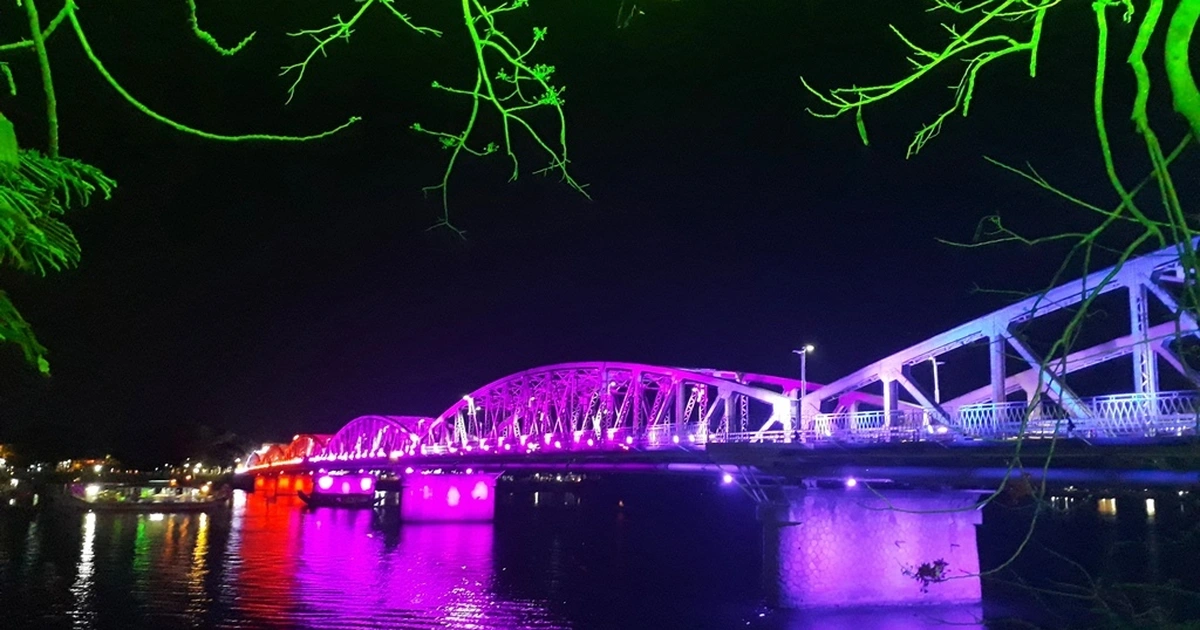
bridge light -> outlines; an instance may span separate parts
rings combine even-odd
[[[544,437],[544,441],[546,445],[549,445],[553,439],[553,434],[551,433],[547,433]]]
[[[632,445],[634,440],[632,436],[627,436],[625,439],[625,444],[628,445]]]
[[[333,484],[333,480],[330,476],[326,475],[319,478],[317,482],[318,487],[322,490],[327,490],[331,488]]]
[[[672,442],[677,445],[680,441],[680,439],[678,435],[673,435],[672,438]]]
[[[554,447],[557,449],[561,449],[562,445],[561,441],[556,440],[555,442],[554,440]]]
[[[593,447],[595,443],[593,439],[592,438],[588,438],[586,442],[587,446],[589,447]]]
[[[473,469],[471,468],[466,468],[464,473],[469,475],[473,473]]]
[[[504,446],[504,450],[506,451],[510,451],[511,449],[511,444],[505,444]]]
[[[410,466],[406,468],[404,472],[407,474],[411,474],[410,475],[414,473],[414,468]]]
[[[733,483],[734,479],[731,473],[724,473],[722,476],[722,482],[725,484],[729,484]]]
[[[368,492],[372,490],[372,486],[373,480],[369,477],[365,477],[360,480],[360,487],[363,492]]]
[[[852,488],[856,487],[858,483],[856,479],[851,477],[845,480],[845,486],[848,488]]]

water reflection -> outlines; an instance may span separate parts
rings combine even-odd
[[[90,627],[94,617],[93,603],[94,597],[95,545],[97,515],[90,512],[83,516],[83,533],[79,559],[76,569],[76,577],[70,589],[74,599],[74,605],[70,612],[74,627],[81,628]]]
[[[51,511],[20,517],[0,513],[0,628],[89,628],[123,630],[190,628],[464,628],[474,630],[654,627],[661,630],[742,627],[754,630],[969,628],[983,628],[978,603],[948,609],[917,607],[848,611],[770,611],[760,607],[763,527],[747,504],[727,504],[723,494],[669,503],[663,494],[613,498],[605,510],[583,503],[565,512],[514,503],[496,524],[400,525],[399,511],[307,510],[293,498],[268,499],[236,493],[230,509],[204,514],[85,514]],[[1173,502],[1159,497],[1155,519],[1147,523],[1143,497],[1125,503],[1116,522],[1098,514],[1097,501],[1046,517],[1035,542],[1021,559],[1031,574],[1059,583],[1078,578],[1062,558],[1038,555],[1041,543],[1085,563],[1092,573],[1154,583],[1178,580],[1192,588],[1200,547],[1178,543],[1181,525],[1194,526],[1194,511],[1181,519]],[[807,514],[808,539],[795,538],[807,551],[793,558],[816,567],[818,540],[831,540],[825,574],[857,583],[840,562],[866,549],[866,517],[834,523],[849,513],[841,509],[824,521]],[[1001,513],[980,540],[986,567],[1003,560],[1025,533],[1021,518],[1008,527]],[[881,516],[878,531],[904,530],[903,519]],[[918,585],[897,570],[898,587],[916,589]],[[936,526],[937,535],[921,544],[947,540],[947,527]],[[929,548],[913,557],[936,557],[946,550]],[[1156,595],[1134,602],[1143,607],[1161,603]],[[905,532],[904,547],[918,544],[914,532]],[[898,535],[884,541],[892,559]],[[810,570],[796,566],[797,577]]]
[[[236,580],[241,597],[223,615],[221,626],[278,624],[282,620],[308,628],[514,628],[562,628],[537,603],[502,600],[493,590],[493,527],[485,524],[401,525],[382,521],[377,513],[365,510],[305,509],[288,497],[270,501],[252,496],[234,506],[226,548],[226,583]]]

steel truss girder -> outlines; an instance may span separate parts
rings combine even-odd
[[[808,427],[826,402],[880,381],[893,382],[913,366],[979,340],[990,339],[992,346],[992,383],[986,392],[987,399],[1005,395],[1013,389],[1010,384],[1028,377],[1007,377],[1004,373],[1002,347],[1006,341],[1036,370],[1042,363],[1013,332],[1013,326],[1080,303],[1089,298],[1120,289],[1129,289],[1131,293],[1132,337],[1146,349],[1138,351],[1138,381],[1147,392],[1157,390],[1154,355],[1164,356],[1170,353],[1169,348],[1156,348],[1147,317],[1146,296],[1153,295],[1169,309],[1180,322],[1182,334],[1197,334],[1196,315],[1182,308],[1162,283],[1184,280],[1180,271],[1180,246],[1174,246],[1127,261],[1122,265],[1098,271],[958,326],[893,354],[807,393],[802,411],[803,426]],[[1070,413],[1085,413],[1079,398],[1072,393],[1052,367],[1048,370],[1039,372],[1041,380],[1055,399]],[[912,389],[905,387],[924,407],[925,403]],[[1172,364],[1180,363],[1179,369],[1185,369],[1181,361],[1167,361]],[[1200,239],[1194,239],[1193,248],[1200,244]],[[979,391],[970,394],[977,401]],[[943,406],[953,407],[957,400]]]
[[[466,446],[476,443],[526,440],[543,434],[586,436],[600,440],[619,433],[623,437],[690,435],[700,439],[729,432],[734,408],[741,408],[743,398],[750,403],[751,414],[760,415],[756,422],[765,424],[778,417],[787,423],[789,398],[783,393],[699,371],[631,363],[597,362],[552,365],[510,375],[472,392],[430,422],[428,433],[422,444],[432,446]],[[457,430],[446,431],[452,424]]]

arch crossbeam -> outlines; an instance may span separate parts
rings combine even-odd
[[[246,457],[246,469],[311,463],[364,462],[443,454],[524,453],[583,448],[608,451],[699,448],[716,441],[821,441],[900,439],[1010,438],[1018,435],[1049,436],[1080,431],[1090,437],[1156,437],[1200,429],[1200,376],[1180,357],[1180,340],[1200,334],[1196,313],[1182,309],[1175,296],[1180,286],[1196,281],[1182,265],[1178,248],[1169,248],[1131,260],[1013,304],[904,349],[827,384],[808,383],[802,406],[796,404],[802,385],[797,379],[742,372],[615,362],[564,363],[527,370],[501,378],[466,395],[436,417],[370,415],[356,418],[332,435],[298,434],[290,444],[267,444]],[[1022,335],[1023,324],[1094,297],[1118,291],[1127,292],[1130,324],[1126,333],[1047,363]],[[944,402],[928,392],[912,374],[915,366],[972,343],[986,342],[990,358],[988,376],[977,389]],[[1127,356],[1133,364],[1130,392],[1083,400],[1069,385],[1066,377],[1089,366]],[[1158,359],[1188,379],[1194,388],[1181,392],[1159,392]],[[1016,374],[1005,373],[1010,350],[1026,364]],[[1150,320],[1154,300],[1170,315],[1165,322]],[[1009,402],[1009,394],[1025,392],[1025,400]],[[863,390],[882,382],[882,395]]]
[[[503,448],[505,444],[552,446],[556,441],[581,442],[646,441],[652,445],[681,442],[702,443],[712,438],[775,420],[790,423],[790,397],[785,393],[713,372],[616,362],[590,362],[552,365],[514,374],[489,384],[463,397],[432,422],[428,445],[433,448]]]
[[[1174,295],[1174,286],[1190,280],[1181,276],[1180,247],[1175,246],[1132,259],[1119,266],[1101,270],[966,323],[897,352],[808,393],[798,422],[806,432],[819,431],[823,412],[841,396],[879,382],[884,389],[881,423],[886,427],[917,421],[944,430],[959,431],[955,408],[964,404],[990,403],[995,409],[1006,405],[1009,392],[1024,388],[1032,402],[1052,403],[1073,425],[1093,419],[1097,412],[1070,388],[1065,377],[1071,372],[1121,356],[1133,356],[1133,392],[1150,398],[1159,394],[1156,355],[1193,380],[1199,378],[1172,350],[1171,343],[1198,333],[1196,314],[1183,309]],[[1018,325],[1080,303],[1084,300],[1119,290],[1127,291],[1130,308],[1130,333],[1062,359],[1046,362],[1023,338]],[[988,343],[990,358],[990,383],[951,403],[939,404],[911,376],[912,367],[964,346],[981,341]],[[1151,326],[1148,302],[1152,296],[1171,314],[1171,322]],[[1006,352],[1010,349],[1027,364],[1027,370],[1010,378],[1006,373]],[[916,416],[900,408],[900,389],[907,393],[924,411]]]

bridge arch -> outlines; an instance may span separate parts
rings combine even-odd
[[[356,418],[348,423],[327,440],[321,452],[312,458],[318,460],[340,460],[390,457],[394,455],[415,453],[425,440],[432,419],[425,417],[368,415]]]
[[[250,468],[260,466],[266,466],[286,460],[285,453],[288,445],[275,443],[267,443],[246,457],[245,467]]]
[[[491,382],[463,397],[431,422],[421,444],[430,448],[501,448],[545,439],[544,447],[566,438],[577,442],[632,441],[667,444],[680,441],[704,442],[720,434],[749,431],[775,419],[790,426],[791,400],[787,393],[742,382],[732,373],[617,362],[582,362],[550,365],[519,372]]]
[[[1200,334],[1199,316],[1176,298],[1178,287],[1194,281],[1182,260],[1183,243],[1131,259],[1009,305],[892,354],[808,393],[800,413],[804,432],[827,436],[835,425],[848,433],[884,433],[898,427],[944,432],[1021,434],[1025,417],[1069,418],[1077,428],[1105,438],[1146,430],[1121,420],[1122,409],[1109,409],[1111,400],[1083,400],[1068,382],[1068,375],[1094,365],[1123,357],[1132,357],[1132,392],[1125,404],[1141,405],[1146,416],[1162,416],[1162,406],[1189,405],[1178,392],[1159,392],[1158,360],[1165,362],[1200,390],[1200,377],[1180,356],[1179,340]],[[1023,337],[1021,327],[1046,315],[1111,292],[1125,292],[1129,307],[1129,328],[1127,333],[1062,357],[1043,357]],[[913,367],[973,343],[987,346],[989,372],[978,388],[944,403],[913,376]],[[840,399],[880,382],[884,393],[879,411],[846,414]],[[1153,301],[1171,315],[1156,325],[1151,318]],[[1008,354],[1015,354],[1023,365],[1016,374],[1008,374]],[[1025,401],[1009,402],[1008,395],[1023,391]],[[1191,248],[1200,247],[1200,239],[1192,239]],[[905,394],[913,401],[906,408]]]
[[[313,457],[321,454],[332,435],[312,434],[301,434],[294,437],[292,442],[284,449],[284,457],[287,459],[301,459]]]

